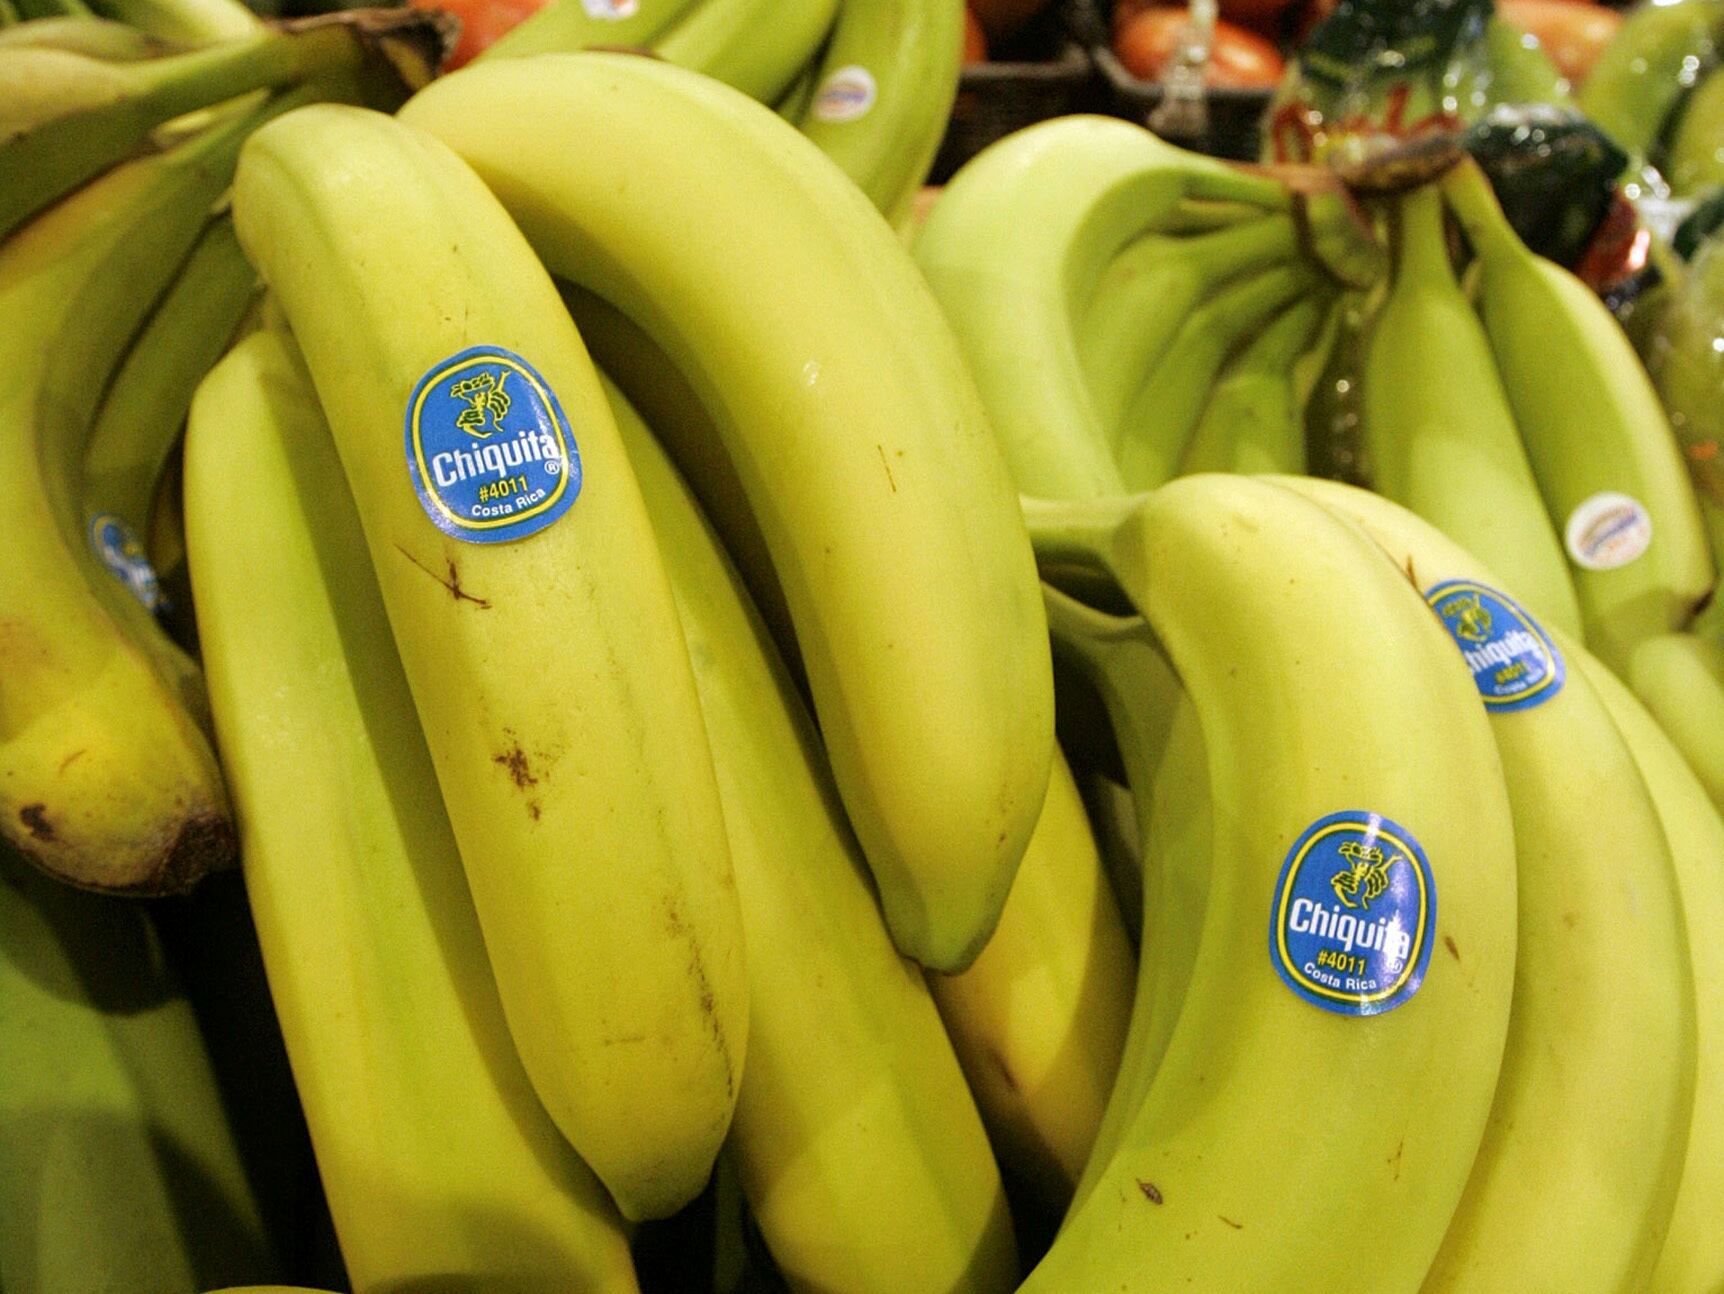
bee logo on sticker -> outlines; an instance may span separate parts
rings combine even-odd
[[[1499,713],[1534,707],[1559,694],[1566,679],[1563,657],[1540,625],[1515,601],[1502,592],[1472,581],[1448,580],[1431,587],[1425,598],[1455,642],[1488,711]]]
[[[406,453],[410,479],[426,515],[444,533],[467,542],[492,543],[518,540],[545,528],[567,511],[582,487],[579,448],[555,393],[526,359],[501,347],[471,347],[432,367],[414,387],[406,412]]]
[[[162,609],[166,603],[157,575],[140,538],[125,520],[113,514],[103,513],[91,519],[88,535],[92,550],[107,570],[127,588],[143,607],[152,612]]]

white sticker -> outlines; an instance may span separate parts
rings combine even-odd
[[[639,0],[582,0],[582,4],[588,16],[598,21],[620,21],[636,14],[639,6]]]
[[[825,80],[817,91],[813,104],[813,116],[818,120],[830,122],[845,122],[863,117],[872,109],[877,96],[876,81],[865,67],[850,65],[835,70]]]
[[[1652,523],[1649,513],[1637,499],[1621,493],[1603,492],[1586,499],[1570,515],[1565,530],[1565,543],[1570,556],[1581,567],[1592,570],[1609,570],[1628,565],[1646,551],[1652,539]]]

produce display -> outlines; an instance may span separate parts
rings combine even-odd
[[[4,0],[0,8],[0,855],[0,1286],[7,1294],[602,1293],[607,1294],[1724,1294],[1724,476],[1724,117],[1714,112],[1724,0],[1117,3],[1082,0],[512,0],[265,17],[219,0]],[[1087,89],[1017,57],[1058,47]]]

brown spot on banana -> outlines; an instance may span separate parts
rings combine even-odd
[[[446,575],[441,575],[422,562],[398,542],[395,547],[410,563],[443,586],[456,602],[471,602],[478,610],[490,609],[492,604],[488,599],[470,594],[461,585],[458,563],[451,557],[446,557]]]

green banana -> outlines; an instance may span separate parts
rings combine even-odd
[[[931,969],[962,970],[990,935],[1043,801],[1052,745],[1051,669],[1032,555],[979,399],[935,302],[888,224],[820,151],[777,116],[715,82],[658,62],[619,55],[581,54],[466,68],[419,93],[402,118],[450,142],[501,198],[552,270],[609,301],[650,334],[705,404],[772,558],[772,571],[745,570],[755,588],[776,582],[784,593],[835,778],[881,893],[888,924],[899,949]],[[682,214],[692,203],[703,212],[704,236],[691,240]],[[547,131],[578,142],[547,158],[539,144]],[[772,310],[738,310],[746,299],[772,300]]]
[[[491,193],[444,145],[397,119],[359,109],[319,105],[273,123],[249,140],[233,185],[237,233],[301,345],[342,457],[460,851],[513,1039],[549,1114],[633,1220],[672,1213],[701,1191],[730,1121],[745,1052],[747,1003],[740,920],[714,775],[680,628],[643,506],[594,371],[544,269]],[[376,429],[407,424],[412,451]],[[508,81],[531,64],[492,63]]]
[[[727,1148],[762,1233],[793,1290],[886,1294],[1010,1291],[1019,1275],[1009,1213],[988,1138],[927,988],[891,944],[825,764],[817,734],[735,572],[668,458],[619,392],[607,390],[655,529],[684,626],[720,785],[749,947],[750,1051]]]
[[[958,339],[991,415],[997,439],[1020,491],[1047,498],[1081,498],[1118,494],[1124,488],[1112,454],[1111,425],[1088,393],[1083,364],[1071,330],[1107,266],[1128,244],[1173,218],[1189,200],[1243,203],[1267,214],[1290,212],[1293,198],[1277,181],[1172,147],[1140,127],[1111,118],[1072,115],[1023,129],[983,150],[950,181],[915,241],[915,257]],[[1286,232],[1269,234],[1259,253],[1275,258]],[[1201,277],[1185,290],[1202,295],[1210,283]]]
[[[684,16],[696,0],[551,0],[491,44],[478,58],[512,58],[547,52],[565,52],[591,47],[647,46]]]
[[[1363,381],[1364,430],[1375,489],[1433,524],[1502,575],[1507,584],[1546,623],[1578,636],[1582,619],[1560,541],[1547,514],[1485,331],[1455,278],[1446,243],[1442,195],[1429,184],[1402,199],[1394,283],[1373,324]]]
[[[11,232],[25,219],[143,147],[157,128],[176,117],[260,89],[277,88],[315,78],[354,74],[373,57],[369,38],[355,22],[325,22],[260,30],[204,48],[147,59],[117,61],[56,47],[16,45],[0,48],[0,238]],[[374,106],[394,108],[402,95]]]
[[[1571,86],[1536,39],[1531,39],[1501,14],[1494,12],[1486,22],[1484,64],[1476,84],[1469,84],[1464,75],[1456,89],[1462,100],[1474,94],[1479,107],[1495,104],[1537,104],[1565,108],[1572,106]]]
[[[1305,263],[1292,263],[1260,271],[1226,284],[1192,310],[1181,323],[1173,340],[1142,382],[1116,434],[1116,457],[1128,490],[1149,490],[1176,475],[1201,419],[1208,395],[1228,358],[1247,339],[1260,334],[1294,302],[1308,298],[1321,301],[1319,271]]]
[[[1478,306],[1498,373],[1549,516],[1562,526],[1588,648],[1620,673],[1635,646],[1645,638],[1684,627],[1712,590],[1715,574],[1695,495],[1659,398],[1626,336],[1596,294],[1563,268],[1528,251],[1503,216],[1482,170],[1466,162],[1444,179],[1443,192],[1461,220],[1479,260]]]
[[[0,34],[24,21],[14,4],[12,0],[0,0]]]
[[[1645,1289],[1674,1205],[1694,1100],[1696,1019],[1693,981],[1679,881],[1658,815],[1633,758],[1581,663],[1585,650],[1527,618],[1479,563],[1410,512],[1353,487],[1302,478],[1280,478],[1280,483],[1361,526],[1425,597],[1478,677],[1501,757],[1514,820],[1520,916],[1508,1040],[1491,1119],[1467,1188],[1423,1290],[1490,1294],[1509,1289],[1567,1294],[1637,1294]]]
[[[810,61],[799,73],[795,80],[771,106],[776,114],[788,121],[797,122],[807,110],[813,99],[814,92],[819,82],[820,64]]]
[[[895,226],[901,226],[942,142],[957,91],[962,52],[964,8],[953,0],[844,0],[818,63],[814,90],[808,104],[789,118],[847,173]]]
[[[346,1266],[358,1292],[444,1282],[527,1291],[635,1291],[624,1229],[611,1201],[544,1112],[512,1045],[451,831],[365,551],[360,521],[309,380],[289,339],[267,329],[244,339],[199,385],[187,437],[188,540],[213,710],[240,820],[247,894]]]
[[[652,51],[667,62],[718,80],[765,105],[777,101],[794,83],[803,67],[815,58],[839,11],[839,0],[704,0],[652,43]]]
[[[168,286],[228,184],[241,143],[257,124],[313,95],[299,92],[231,111],[217,124],[169,149],[119,167],[79,191],[0,245],[0,306],[11,325],[0,338],[0,500],[14,526],[0,562],[0,678],[0,834],[49,870],[90,888],[153,891],[190,887],[205,871],[232,863],[233,847],[226,800],[213,754],[195,718],[196,670],[91,551],[80,489],[83,459],[101,390],[161,292]]]
[[[1054,1217],[1064,1212],[1092,1147],[1117,1071],[1128,1025],[1135,961],[1070,767],[1057,755],[1046,801],[994,935],[974,964],[960,976],[929,974],[929,985],[1003,1162]]]
[[[1621,676],[1659,723],[1717,804],[1724,807],[1724,643],[1696,633],[1673,633],[1646,638],[1633,649]]]
[[[280,1274],[191,1008],[170,977],[143,906],[75,892],[37,873],[0,843],[0,1267],[8,1294],[81,1294],[94,1290],[124,1290],[142,1294],[182,1294],[208,1285],[273,1278]]]
[[[0,50],[29,47],[55,49],[112,61],[133,61],[157,57],[175,52],[176,47],[130,25],[90,15],[36,19],[0,28]]]
[[[241,39],[256,32],[262,23],[240,0],[87,0],[91,8],[102,16],[137,27],[161,39],[188,44],[201,44]]]
[[[1715,936],[1724,920],[1724,821],[1674,745],[1628,689],[1593,658],[1584,654],[1579,664],[1606,705],[1635,758],[1662,821],[1680,881],[1697,1005],[1697,1086],[1682,1175],[1668,1231],[1646,1294],[1695,1294],[1724,1287],[1724,1241],[1716,1227],[1717,1202],[1724,1194],[1724,955]]]
[[[80,17],[93,16],[93,11],[84,0],[17,0],[16,8],[21,20],[28,21],[69,17]]]
[[[1671,117],[1704,68],[1717,63],[1724,38],[1724,4],[1718,0],[1679,0],[1673,3],[1643,3],[1629,15],[1594,64],[1577,95],[1577,104],[1588,119],[1605,131],[1617,145],[1642,162],[1651,160]]]
[[[1328,300],[1313,293],[1293,303],[1240,348],[1214,382],[1179,466],[1180,475],[1208,471],[1301,473],[1305,470],[1304,406],[1310,380],[1302,393],[1295,369],[1311,347],[1326,355],[1319,345],[1319,334],[1332,314]]]
[[[1197,956],[1165,1054],[1109,1165],[1023,1287],[1027,1291],[1273,1290],[1285,1294],[1353,1288],[1412,1290],[1425,1275],[1464,1187],[1486,1124],[1508,1023],[1515,950],[1514,840],[1500,761],[1467,672],[1437,623],[1364,535],[1289,492],[1242,476],[1205,475],[1176,479],[1138,502],[1119,500],[1116,523],[1030,521],[1042,558],[1085,555],[1113,573],[1163,647],[1192,699],[1204,741],[1212,804],[1212,863]],[[1397,921],[1380,954],[1359,958],[1354,938],[1372,918],[1391,929],[1372,895],[1392,894]],[[1265,911],[1270,919],[1272,973],[1263,973]],[[1401,996],[1430,959],[1410,1010]]]
[[[1702,78],[1684,101],[1671,132],[1662,168],[1673,192],[1679,195],[1700,194],[1724,184],[1724,74],[1716,66]]]
[[[254,298],[256,278],[237,241],[229,218],[218,216],[203,233],[116,372],[92,427],[83,461],[83,504],[90,539],[118,579],[133,582],[133,590],[150,610],[157,609],[163,595],[143,550],[159,483],[179,439],[195,386],[223,354]],[[107,558],[108,540],[121,551]]]

